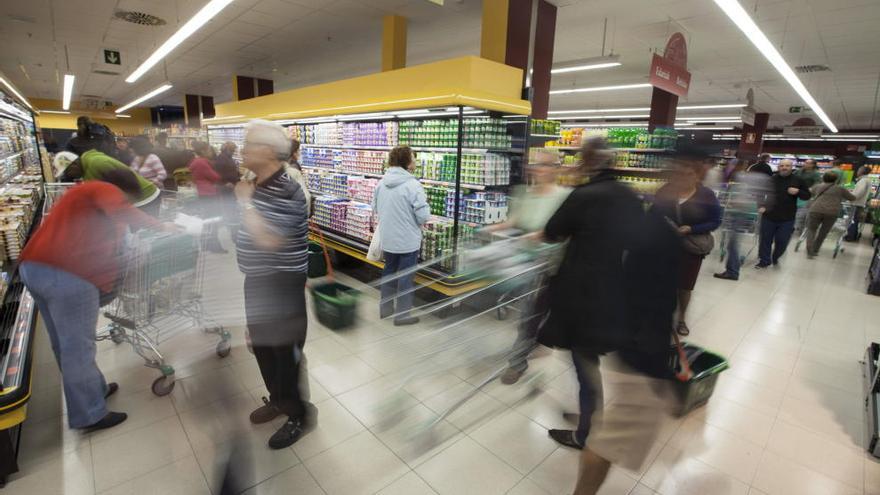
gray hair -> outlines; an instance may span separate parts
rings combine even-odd
[[[251,144],[264,145],[273,148],[279,161],[285,161],[290,157],[291,143],[286,131],[283,127],[276,123],[260,119],[255,119],[248,122],[245,140],[245,145]]]

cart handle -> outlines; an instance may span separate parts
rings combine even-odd
[[[684,351],[677,333],[674,330],[672,333],[681,365],[681,371],[675,373],[675,378],[682,382],[687,382],[693,377],[693,373],[687,360],[687,357]]]
[[[320,239],[320,243],[322,248],[323,254],[327,268],[327,278],[330,282],[334,282],[334,277],[333,268],[331,263],[322,231],[317,223],[313,222],[312,221],[312,225],[317,232]]]

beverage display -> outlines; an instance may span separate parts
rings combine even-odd
[[[532,119],[530,125],[530,132],[534,135],[538,134],[541,135],[551,135],[555,136],[560,134],[561,122],[552,120]]]

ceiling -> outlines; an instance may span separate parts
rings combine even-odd
[[[77,76],[74,100],[91,95],[122,104],[170,80],[175,87],[152,104],[182,104],[184,93],[213,95],[218,103],[230,100],[233,73],[274,79],[276,91],[371,73],[380,67],[381,19],[390,13],[408,17],[408,65],[479,53],[481,2],[477,0],[447,0],[442,7],[425,0],[236,0],[133,85],[123,81],[151,52],[206,3],[202,0],[0,0],[0,42],[5,47],[0,56],[0,67],[27,96],[60,99],[61,77],[68,70]],[[771,125],[790,124],[796,116],[787,113],[789,107],[803,105],[794,92],[711,0],[557,0],[558,12],[554,61],[560,62],[602,55],[604,21],[608,19],[604,53],[619,54],[622,67],[554,76],[553,89],[646,82],[652,52],[662,49],[671,32],[681,31],[688,40],[688,64],[693,76],[687,103],[722,103],[744,100],[748,88],[754,88],[757,109],[772,113]],[[880,23],[880,0],[740,0],[791,65],[826,64],[831,71],[800,75],[803,82],[840,129],[880,128],[880,115],[876,111],[880,65],[880,46],[873,32]],[[651,89],[552,96],[553,110],[649,106]],[[140,11],[160,17],[168,23],[159,27],[142,26],[113,19],[117,10]],[[111,66],[103,63],[103,48],[120,50],[122,66]],[[97,74],[93,71],[116,70],[120,75]]]

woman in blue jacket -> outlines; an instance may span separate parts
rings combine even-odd
[[[674,169],[669,183],[658,190],[652,207],[655,212],[665,217],[681,236],[681,251],[678,293],[677,323],[676,330],[681,335],[688,335],[690,331],[686,323],[686,312],[704,257],[710,253],[714,243],[710,234],[721,225],[721,207],[713,191],[700,183],[705,168],[700,161],[687,159],[679,162]]]
[[[409,270],[416,265],[422,239],[421,226],[429,220],[430,210],[424,190],[420,182],[411,173],[415,166],[415,157],[413,151],[407,145],[393,148],[389,154],[389,166],[375,191],[373,201],[373,212],[378,215],[378,227],[385,264],[382,275],[386,281],[381,285],[380,318],[386,318],[394,315],[394,324],[398,326],[418,323],[419,318],[411,316],[414,272],[387,281],[399,272]]]

